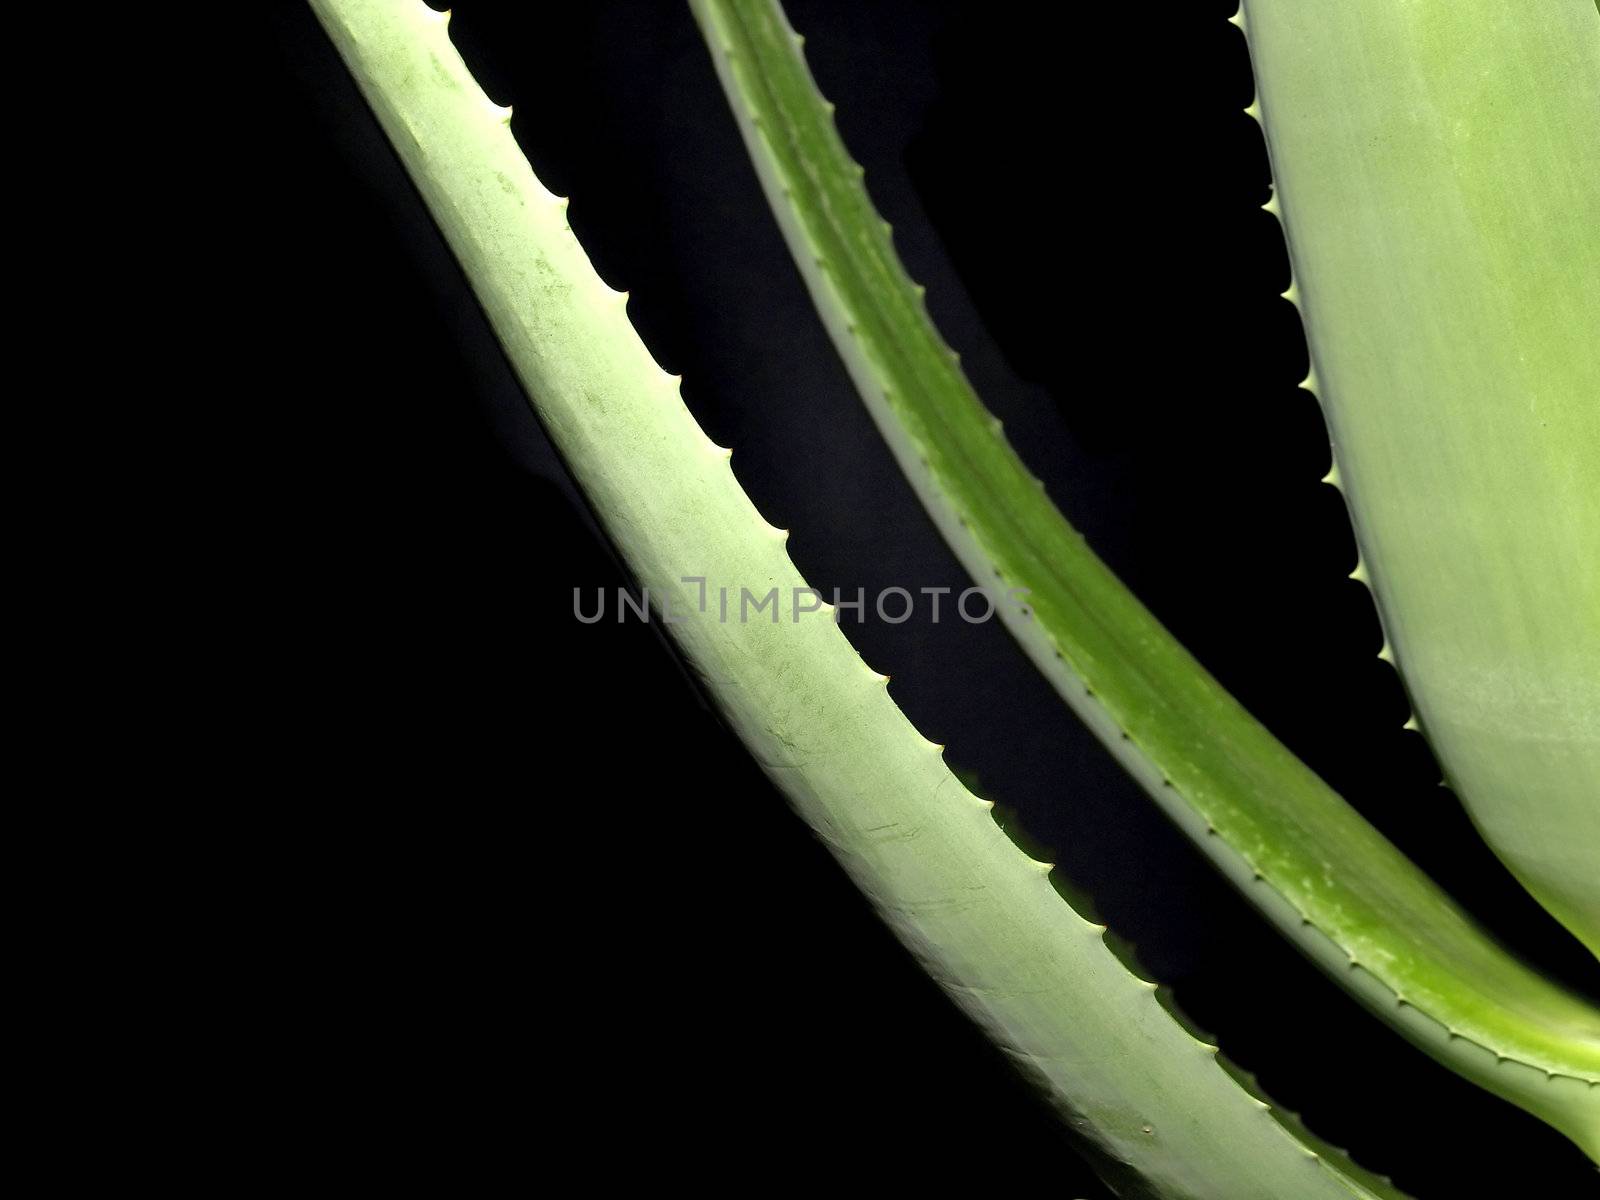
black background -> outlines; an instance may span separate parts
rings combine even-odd
[[[694,690],[654,628],[576,623],[571,593],[627,583],[533,418],[452,259],[307,8],[288,2],[267,9],[283,88],[263,98],[259,294],[272,328],[259,420],[293,450],[281,471],[284,619],[314,649],[281,732],[284,756],[326,751],[314,779],[339,799],[307,820],[306,841],[346,876],[319,971],[363,1000],[340,1006],[353,1072],[396,1118],[384,1154],[454,1181],[573,1167],[624,1182],[699,1181],[756,1186],[857,1171],[919,1185],[987,1169],[992,1185],[1040,1179],[1064,1196],[1100,1194],[1048,1111],[900,949]],[[1551,973],[1595,993],[1595,965],[1523,895],[1475,837],[1407,716],[1366,589],[1346,579],[1355,553],[1315,401],[1295,387],[1306,367],[1280,231],[1263,211],[1268,173],[1232,0],[1163,7],[792,0],[788,10],[900,252],[978,390],[1069,518],[1156,613],[1275,732],[1498,933]],[[515,133],[609,284],[632,291],[631,316],[768,521],[789,529],[795,564],[821,590],[967,585],[870,425],[787,257],[686,6],[666,0],[520,5],[460,0],[451,31],[491,98],[516,106]],[[1189,1015],[1315,1131],[1417,1195],[1583,1193],[1594,1177],[1579,1153],[1535,1120],[1456,1080],[1346,999],[1230,891],[1067,712],[998,625],[869,622],[845,629],[915,723],[1043,844]]]

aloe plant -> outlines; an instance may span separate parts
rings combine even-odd
[[[812,139],[750,140],[829,322],[871,404],[891,385],[880,422],[936,516],[973,569],[1042,583],[1017,631],[1070,701],[1264,909],[1369,1004],[1444,1061],[1545,1117],[1595,1153],[1596,1020],[1588,1008],[1527,971],[1481,935],[1451,903],[1233,704],[1090,556],[1020,468],[954,368],[897,265],[775,6],[697,3],[750,129],[800,127]],[[900,714],[822,609],[788,623],[679,622],[672,631],[760,762],[954,997],[1045,1086],[1072,1124],[1163,1196],[1395,1195],[1252,1098],[1170,1016],[1045,881],[1045,868],[1018,852]],[[483,97],[447,40],[443,16],[411,0],[318,0],[314,3],[467,271],[547,427],[643,584],[670,608],[693,612],[698,596],[679,574],[689,561],[720,577],[796,595],[805,587],[783,550],[783,536],[762,522],[627,322],[624,297],[599,282],[564,222],[564,205],[539,187],[497,109]]]

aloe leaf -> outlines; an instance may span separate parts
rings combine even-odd
[[[1257,112],[1264,126],[1315,372],[1341,483],[1387,635],[1386,653],[1402,671],[1424,732],[1480,831],[1520,881],[1593,951],[1600,954],[1600,9],[1590,0],[1409,6],[1368,0],[1322,6],[1251,0],[1241,9],[1258,81]]]
[[[1398,1196],[1394,1188],[1314,1147],[1226,1073],[1215,1054],[1167,1015],[1150,984],[1131,975],[1102,940],[1103,929],[1075,914],[1050,883],[1048,869],[1019,850],[893,703],[881,677],[863,663],[826,609],[727,622],[699,609],[700,583],[804,594],[805,584],[786,554],[785,535],[764,522],[736,482],[727,451],[712,445],[681,401],[677,379],[659,368],[628,322],[625,297],[600,281],[566,222],[566,203],[542,188],[509,130],[509,112],[486,99],[448,39],[445,16],[414,0],[311,0],[314,9],[346,61],[456,254],[546,428],[631,568],[663,614],[678,614],[669,629],[747,747],[937,980],[1051,1096],[1077,1130],[1162,1197],[1279,1200]]]
[[[1028,607],[1001,615],[1039,669],[1166,812],[1265,915],[1354,996],[1443,1064],[1543,1118],[1600,1160],[1600,1013],[1512,958],[1404,856],[1241,707],[1118,581],[1065,520],[1007,442],[928,317],[919,286],[910,281],[804,62],[800,41],[775,0],[690,0],[764,188],[824,322],[872,416],[942,534],[975,579],[1028,589]]]

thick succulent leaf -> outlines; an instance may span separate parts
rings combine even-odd
[[[938,527],[975,579],[1028,589],[1028,608],[1000,613],[1039,669],[1165,810],[1264,913],[1326,971],[1389,1023],[1456,1071],[1537,1114],[1600,1157],[1600,1013],[1513,959],[1407,859],[1231,698],[1118,581],[1058,512],[980,402],[926,314],[921,289],[909,279],[805,65],[798,38],[775,0],[691,0],[765,190],[815,302],[870,412]]]
[[[508,129],[509,113],[483,96],[447,37],[445,16],[414,0],[313,0],[313,6],[346,60],[458,257],[548,431],[632,569],[661,609],[680,616],[669,630],[751,752],[939,982],[1048,1092],[1076,1130],[1112,1162],[1134,1170],[1153,1195],[1221,1200],[1313,1200],[1397,1196],[1387,1184],[1346,1169],[1293,1133],[1224,1071],[1215,1054],[1166,1014],[1151,985],[1132,976],[1102,941],[1103,929],[1076,914],[1051,885],[1047,868],[1019,850],[902,714],[825,609],[791,617],[787,601],[806,587],[786,553],[784,534],[764,523],[734,479],[728,453],[710,443],[681,401],[677,381],[654,362],[628,322],[625,297],[600,281],[566,222],[566,203],[542,188]],[[715,599],[703,614],[692,575],[705,577],[713,597],[721,584],[785,597],[783,619],[719,620]]]
[[[1324,5],[1248,0],[1242,12],[1258,78],[1258,113],[1266,133],[1314,366],[1338,470],[1389,642],[1425,732],[1478,828],[1524,885],[1592,950],[1600,954],[1600,9],[1590,0],[1399,5],[1379,0]]]

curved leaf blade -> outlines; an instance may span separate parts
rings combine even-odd
[[[1388,638],[1424,731],[1480,832],[1528,889],[1593,951],[1600,954],[1600,10],[1587,0],[1510,5],[1481,0],[1417,7],[1359,0],[1325,8],[1248,0],[1244,25],[1256,63],[1258,106],[1277,180],[1275,206],[1284,223],[1337,469]]]

